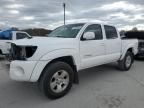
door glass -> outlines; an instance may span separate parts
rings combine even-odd
[[[24,33],[17,33],[16,35],[16,39],[23,39],[27,37],[28,37],[28,35]]]
[[[103,39],[102,31],[101,26],[102,25],[96,24],[91,24],[93,25],[89,25],[85,30],[84,33],[87,32],[94,32],[95,34],[95,40],[99,40]]]
[[[109,39],[113,39],[118,38],[117,32],[115,28],[115,27],[105,25],[104,28],[105,28],[106,38]]]

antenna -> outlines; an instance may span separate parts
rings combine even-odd
[[[66,5],[67,4],[63,3],[64,13],[64,26],[65,24],[65,9]]]

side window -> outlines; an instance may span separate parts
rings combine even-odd
[[[99,40],[103,39],[102,31],[101,26],[102,25],[96,24],[91,24],[93,25],[89,25],[85,30],[84,33],[87,32],[94,32],[95,34],[95,40]]]
[[[22,33],[17,33],[16,35],[16,39],[23,39],[29,36],[26,35],[28,34]]]
[[[107,39],[113,39],[118,38],[117,32],[115,28],[115,27],[104,25],[106,36]]]

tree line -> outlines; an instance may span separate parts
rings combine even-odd
[[[26,32],[32,36],[46,36],[53,30],[50,30],[42,28],[36,28],[32,29],[26,29],[20,30]]]
[[[138,30],[135,26],[132,30],[126,31],[124,33],[127,38],[133,38],[144,39],[144,30]]]

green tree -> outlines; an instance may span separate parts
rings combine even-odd
[[[137,27],[133,27],[135,28],[132,28],[132,31],[138,31]]]

